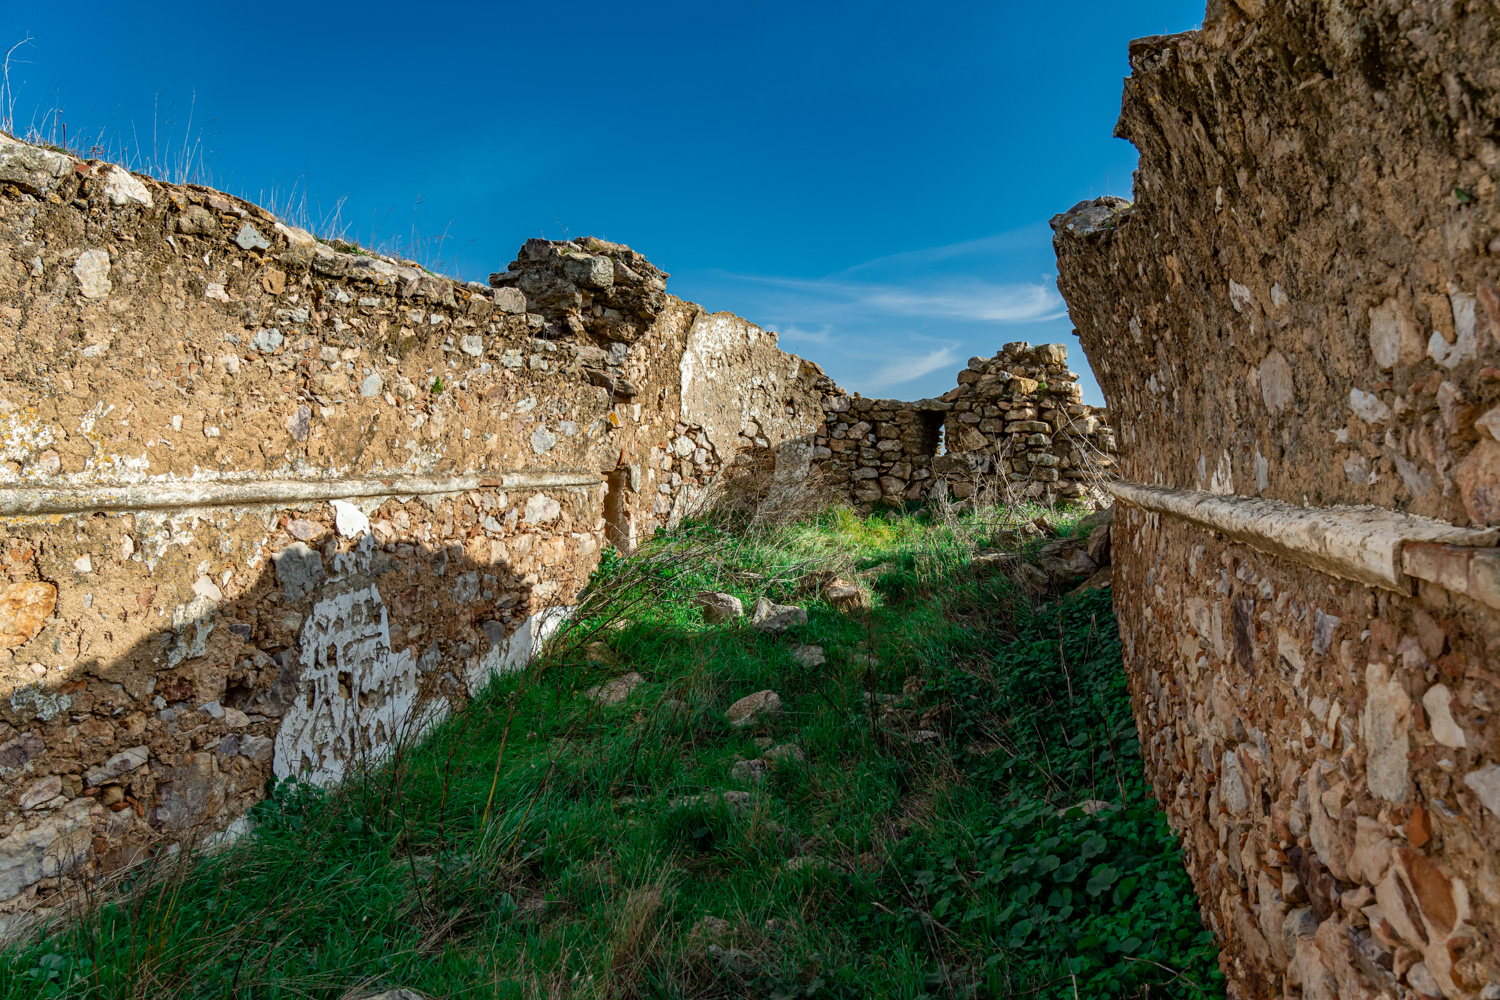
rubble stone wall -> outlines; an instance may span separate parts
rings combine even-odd
[[[1115,601],[1150,779],[1183,843],[1206,920],[1223,943],[1223,965],[1236,997],[1500,997],[1500,472],[1500,59],[1500,19],[1493,4],[1453,2],[1214,0],[1201,31],[1134,41],[1118,132],[1140,150],[1134,203],[1098,198],[1054,219],[1061,288],[1108,401],[1122,449],[1112,546]]]
[[[814,441],[814,456],[834,483],[847,484],[853,501],[863,505],[921,500],[942,482],[952,497],[967,498],[988,481],[1019,496],[1053,502],[1079,500],[1108,475],[1115,446],[1105,412],[1084,404],[1077,374],[1068,370],[1065,344],[1033,346],[1024,342],[1005,345],[993,358],[973,358],[957,376],[958,386],[938,398],[909,402],[830,393],[822,400],[827,419]]]
[[[682,514],[743,443],[746,413],[765,447],[804,469],[828,381],[753,325],[670,297],[665,275],[629,248],[596,240],[528,242],[518,259],[486,285],[454,281],[347,244],[326,244],[243,201],[201,187],[168,185],[0,136],[0,933],[63,896],[78,878],[127,865],[164,844],[227,830],[275,777],[329,782],[472,695],[491,673],[520,666],[584,585],[607,541],[626,546]]]

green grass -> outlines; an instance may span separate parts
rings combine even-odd
[[[606,559],[578,616],[547,659],[504,679],[386,765],[329,793],[285,784],[256,809],[257,832],[214,856],[161,863],[112,900],[0,956],[0,996],[335,998],[401,985],[441,997],[1223,997],[1224,989],[1175,843],[1144,785],[1107,590],[1036,607],[1001,578],[975,579],[966,562],[989,529],[973,521],[867,518],[839,510],[749,536],[702,522],[656,540],[632,560]],[[811,620],[784,636],[761,635],[740,622],[707,627],[688,599],[705,587],[803,604]],[[875,592],[872,611],[844,614],[795,590],[802,572],[827,567],[865,579]],[[732,700],[768,687],[780,693],[782,712],[749,730],[732,729],[722,715]],[[773,767],[758,785],[735,777],[734,766],[769,745],[795,744],[806,757]],[[582,693],[632,670],[645,678],[624,703],[602,708]],[[796,643],[822,645],[828,662],[808,669],[792,658]],[[1077,806],[1093,799],[1109,803],[1092,816]]]

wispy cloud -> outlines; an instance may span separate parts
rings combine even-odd
[[[833,326],[824,323],[818,329],[812,329],[793,323],[784,325],[779,329],[779,336],[784,339],[823,345],[827,345],[832,342],[834,334]]]
[[[731,309],[769,330],[779,331],[785,347],[818,362],[835,380],[851,391],[884,392],[899,384],[905,394],[936,395],[951,387],[957,370],[969,354],[990,355],[1008,341],[1057,342],[1069,337],[1066,307],[1055,287],[1055,261],[1045,223],[985,237],[875,257],[820,277],[767,273],[701,272],[675,275],[676,291],[716,309]],[[1084,366],[1081,354],[1074,353],[1075,368]]]
[[[1056,290],[1046,283],[995,283],[972,279],[916,282],[909,285],[852,282],[832,279],[807,280],[754,275],[730,274],[731,279],[768,285],[803,293],[822,300],[824,304],[902,316],[933,316],[981,322],[1004,323],[1024,323],[1057,319],[1067,312]]]
[[[870,389],[881,390],[917,379],[954,364],[957,359],[953,347],[944,347],[920,357],[910,357],[897,359],[876,370],[866,377],[865,383]]]

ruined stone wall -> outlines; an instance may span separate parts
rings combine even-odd
[[[626,547],[690,509],[693,499],[741,447],[742,413],[753,412],[764,447],[806,457],[827,380],[749,323],[668,296],[665,275],[628,248],[600,241],[532,242],[488,285],[451,281],[403,261],[317,240],[243,201],[196,186],[173,186],[0,137],[0,933],[89,874],[120,868],[165,844],[227,829],[264,792],[269,776],[331,782],[472,695],[491,673],[520,666],[574,600],[608,541]]]
[[[1017,496],[1053,503],[1080,500],[1109,475],[1115,446],[1105,412],[1083,404],[1077,373],[1068,370],[1065,344],[1033,346],[1020,342],[1005,345],[993,358],[974,358],[958,374],[958,386],[936,399],[907,402],[831,393],[824,397],[825,422],[814,442],[814,455],[832,482],[847,485],[852,499],[860,505],[921,500],[941,481],[952,497],[967,498],[988,482]]]
[[[1500,998],[1500,532],[1500,213],[1495,184],[1500,172],[1500,16],[1492,3],[1214,1],[1199,32],[1134,41],[1118,132],[1140,150],[1134,203],[1100,198],[1053,220],[1062,291],[1107,398],[1123,449],[1113,547],[1115,600],[1149,776],[1183,843],[1206,921],[1219,937],[1234,996]]]

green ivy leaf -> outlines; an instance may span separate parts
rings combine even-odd
[[[1121,873],[1116,869],[1106,864],[1096,867],[1086,886],[1087,892],[1093,896],[1098,896],[1110,888],[1119,877]]]
[[[1019,948],[1035,928],[1030,920],[1021,920],[1012,926],[1008,945],[1012,948]]]

